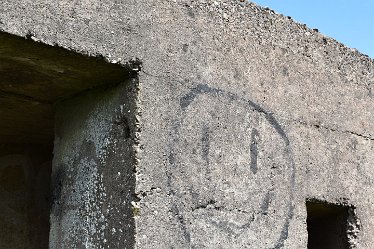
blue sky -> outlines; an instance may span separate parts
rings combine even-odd
[[[374,0],[252,0],[257,4],[271,8],[277,12],[291,17],[298,22],[304,23],[311,28],[317,28],[321,33],[330,37],[352,48],[355,48],[362,53],[374,58]]]

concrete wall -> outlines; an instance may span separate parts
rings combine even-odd
[[[374,120],[373,91],[373,60],[333,40],[273,12],[243,1],[178,1],[92,1],[66,2],[20,1],[16,4],[6,0],[0,3],[0,29],[22,36],[28,35],[45,43],[54,44],[91,55],[100,54],[109,61],[125,64],[137,57],[143,64],[138,76],[137,109],[131,116],[137,117],[139,143],[132,143],[136,152],[135,191],[135,247],[142,248],[307,248],[306,210],[305,201],[310,198],[355,206],[360,223],[360,231],[351,243],[360,248],[374,248],[374,218],[373,141]],[[71,210],[63,206],[53,209],[52,220],[51,244],[53,248],[63,247],[59,242],[64,241],[73,248],[84,248],[87,237],[94,248],[105,247],[104,241],[119,241],[104,234],[94,238],[81,225],[75,230],[64,229],[73,226],[71,219],[61,225],[54,219],[59,215],[57,211]],[[66,143],[78,144],[98,132],[93,129],[83,132],[77,128],[77,138],[66,139]],[[67,159],[82,161],[95,158],[69,148]],[[87,175],[83,163],[74,163],[74,176]],[[69,109],[60,115],[74,120]],[[62,157],[56,156],[55,165],[64,161]],[[120,136],[108,136],[110,144]],[[65,193],[69,193],[73,185],[69,183]],[[56,152],[61,155],[63,150],[57,145]],[[84,216],[76,214],[80,223]],[[110,230],[112,225],[106,225],[104,231]],[[112,181],[115,176],[103,177]],[[114,189],[106,193],[118,194]],[[91,100],[100,106],[101,101]],[[129,206],[123,213],[129,214]],[[65,137],[64,132],[56,137]]]
[[[135,227],[132,202],[134,195],[135,182],[133,145],[135,140],[134,104],[136,87],[136,80],[131,80],[111,89],[97,89],[60,103],[57,107],[56,114],[56,129],[52,177],[53,203],[51,214],[50,248],[130,248],[134,245]]]

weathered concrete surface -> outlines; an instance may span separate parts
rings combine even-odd
[[[139,74],[138,100],[140,133],[137,148],[136,182],[135,191],[140,211],[135,219],[136,229],[135,246],[141,248],[307,248],[307,239],[305,199],[312,198],[354,205],[360,222],[360,231],[352,243],[359,248],[374,248],[374,202],[373,135],[374,125],[373,84],[373,60],[287,18],[242,1],[193,1],[187,0],[165,1],[107,1],[51,2],[22,0],[16,3],[6,0],[0,3],[0,28],[7,32],[23,36],[30,34],[44,42],[61,46],[90,55],[100,54],[109,60],[119,61],[124,64],[136,56],[142,63],[142,70]],[[79,243],[82,232],[67,230],[63,236]],[[52,245],[57,246],[58,239],[52,239]]]
[[[135,228],[133,216],[134,211],[131,203],[134,197],[135,184],[133,144],[136,140],[135,135],[134,104],[136,89],[136,80],[134,79],[110,89],[99,89],[60,103],[57,108],[56,117],[56,133],[52,174],[53,204],[51,214],[50,248],[132,248],[134,244]]]

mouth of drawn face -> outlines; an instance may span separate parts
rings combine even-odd
[[[175,142],[173,146],[174,165],[171,169],[171,184],[179,203],[178,208],[185,218],[192,244],[194,239],[208,243],[202,247],[216,244],[241,246],[240,243],[251,244],[261,239],[266,249],[277,243],[288,222],[292,205],[293,171],[293,166],[287,142],[269,120],[268,114],[258,111],[246,100],[220,92],[217,94],[203,93],[194,98],[184,110]]]

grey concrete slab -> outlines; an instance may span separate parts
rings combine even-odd
[[[116,1],[64,2],[21,1],[16,4],[7,0],[0,3],[0,29],[21,36],[30,34],[45,43],[54,44],[88,55],[101,55],[109,61],[125,64],[136,58],[142,63],[136,100],[137,141],[134,145],[136,166],[133,202],[137,212],[134,216],[135,232],[134,247],[139,248],[307,248],[306,199],[311,198],[356,207],[360,231],[351,238],[352,247],[374,248],[373,231],[373,161],[373,60],[360,53],[270,10],[261,8],[251,3],[231,0],[223,1]],[[65,237],[78,236],[81,232],[70,232]],[[98,241],[97,248],[105,245]]]

